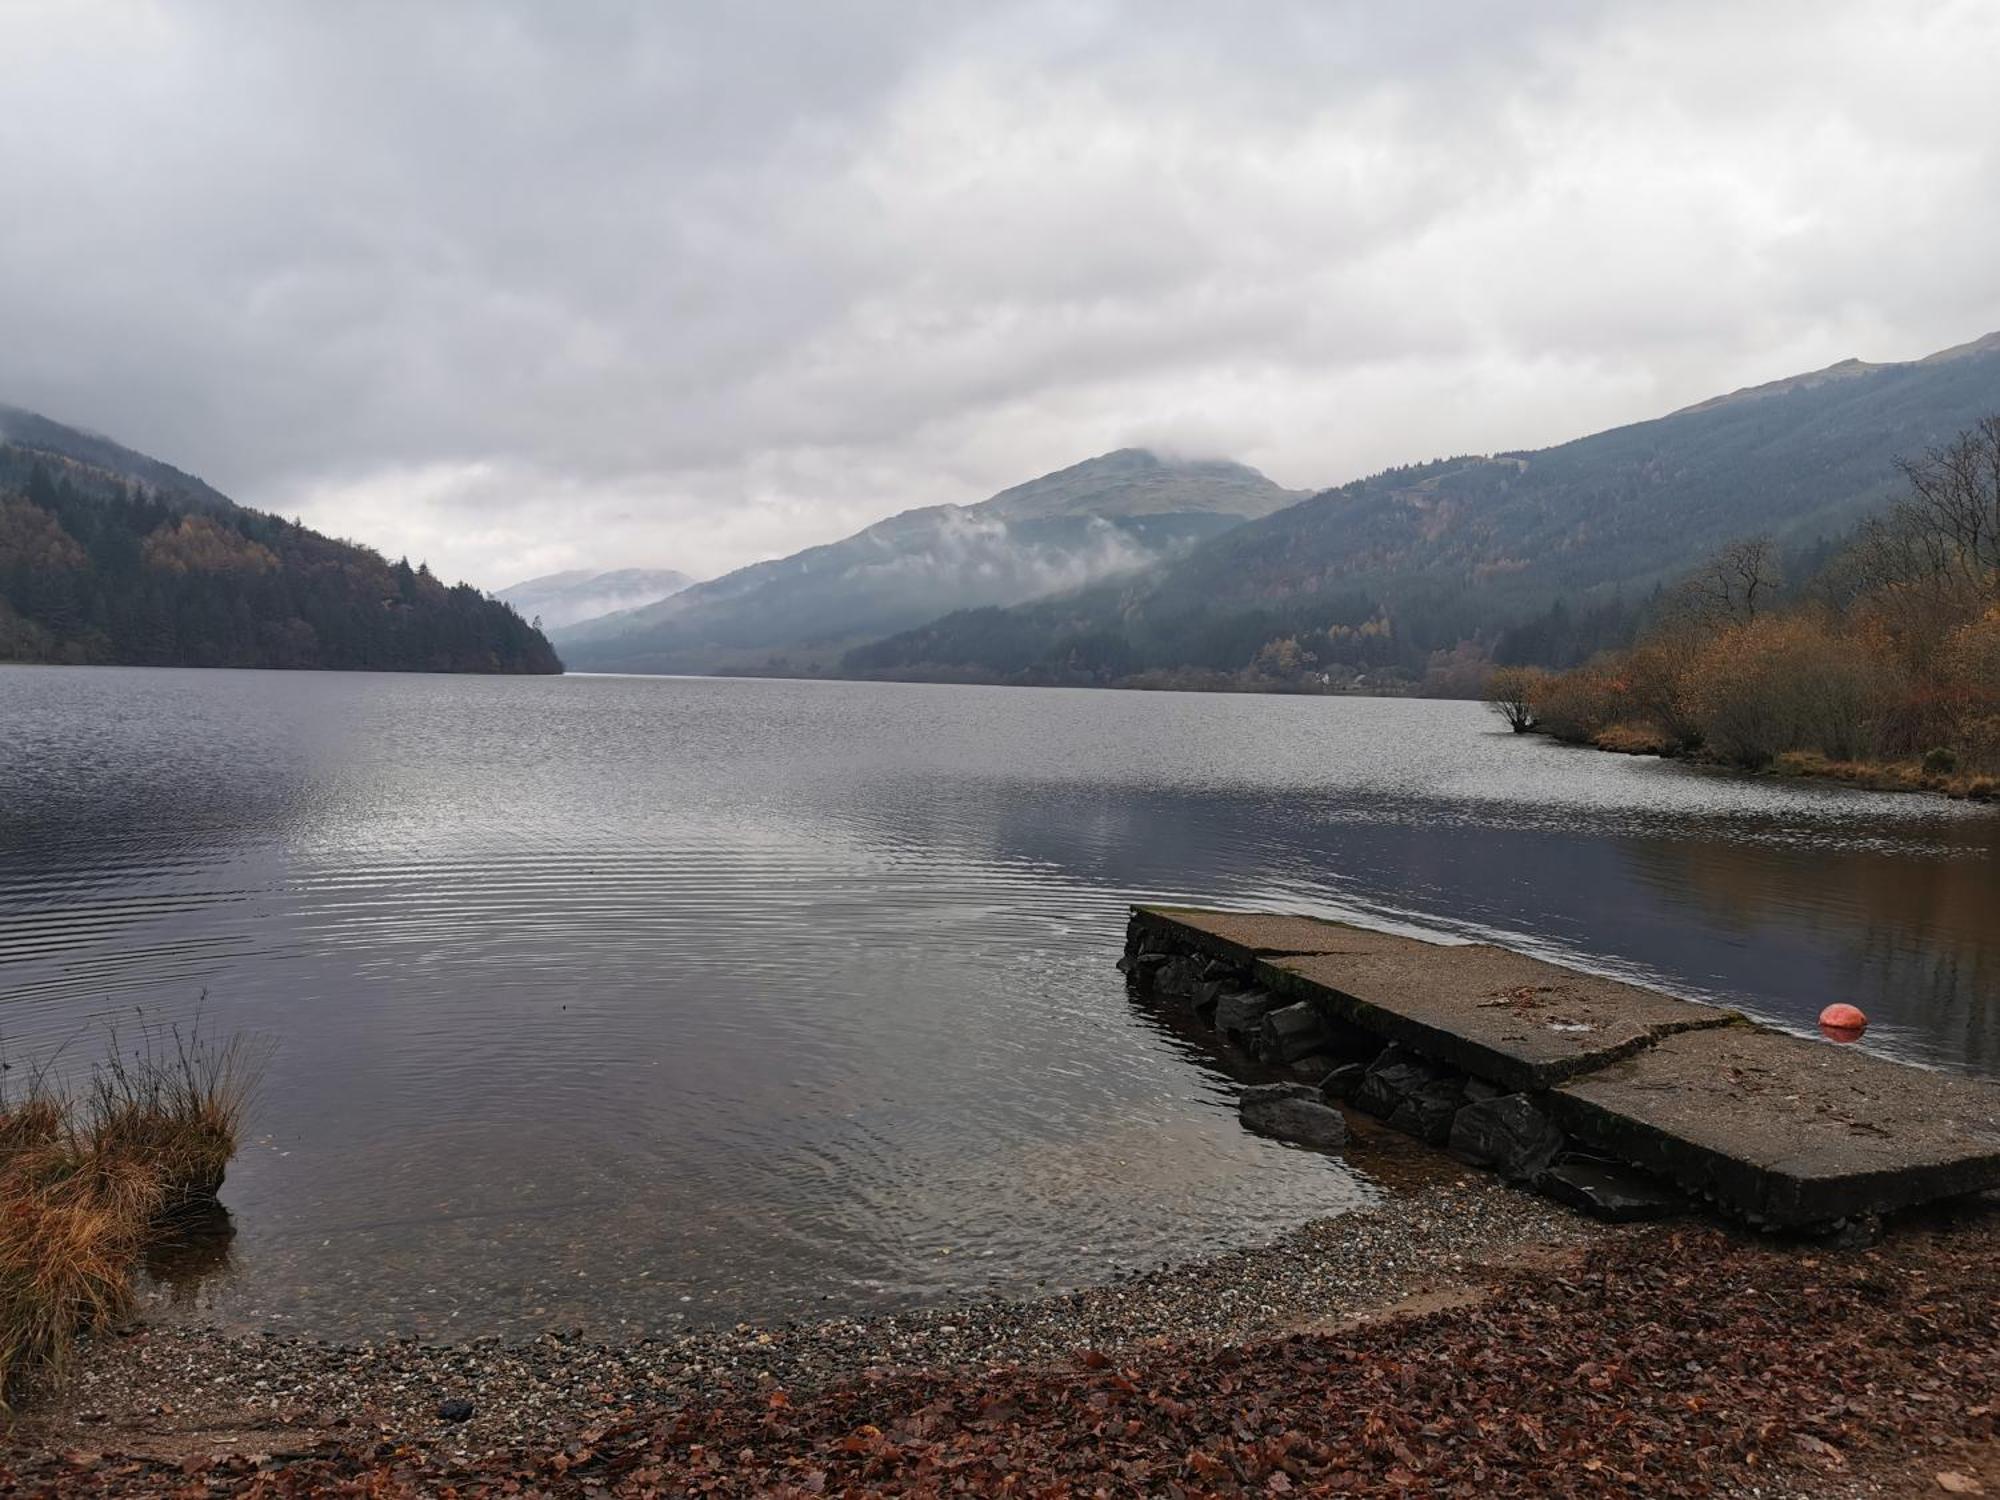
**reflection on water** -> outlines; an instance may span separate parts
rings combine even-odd
[[[144,1256],[142,1288],[163,1297],[169,1307],[194,1308],[203,1292],[234,1271],[235,1224],[227,1208],[215,1201],[199,1201],[175,1213],[148,1244]]]
[[[224,1191],[240,1225],[232,1272],[198,1292],[215,1315],[335,1334],[398,1327],[465,1334],[570,1323],[612,1329],[908,1304],[947,1293],[1079,1280],[1352,1206],[1378,1190],[1360,1174],[1239,1131],[1226,1076],[1127,1003],[1114,964],[1128,900],[1166,897],[1317,911],[1410,928],[1484,935],[1806,1024],[1829,999],[1853,999],[1878,1019],[1867,1044],[1946,1066],[1998,1073],[2000,819],[1938,802],[1732,778],[1506,737],[1472,705],[705,680],[526,680],[0,668],[0,1024],[12,1049],[48,1048],[133,1005],[165,1019],[204,1005],[209,1025],[256,1030],[276,1046],[252,1136]]]

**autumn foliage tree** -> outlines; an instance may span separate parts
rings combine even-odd
[[[1526,710],[1535,728],[1578,743],[1646,737],[1664,746],[1753,767],[1799,753],[1841,763],[1890,758],[2000,772],[2000,415],[1985,419],[1950,443],[1902,466],[1907,493],[1810,587],[1786,596],[1773,542],[1760,537],[1733,544],[1709,559],[1670,599],[1654,629],[1634,647],[1535,683]]]

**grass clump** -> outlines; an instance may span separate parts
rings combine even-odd
[[[12,1407],[24,1386],[38,1377],[61,1375],[77,1335],[106,1325],[126,1313],[133,1296],[133,1273],[147,1249],[172,1232],[175,1217],[213,1202],[237,1140],[256,1069],[239,1039],[217,1044],[175,1027],[163,1033],[147,1030],[142,1048],[126,1054],[113,1035],[109,1058],[95,1066],[79,1093],[60,1091],[42,1069],[0,1099],[0,1407]]]

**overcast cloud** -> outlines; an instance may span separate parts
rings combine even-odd
[[[1290,486],[1320,485],[1435,454],[1548,443],[1847,356],[1905,358],[2000,328],[2000,7],[1989,3],[1607,4],[1059,3],[367,4],[0,4],[0,396],[180,463],[238,498],[492,587],[558,567],[660,565],[705,574],[835,537],[907,506],[966,500],[1124,443],[1240,457]]]

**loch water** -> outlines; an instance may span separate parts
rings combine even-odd
[[[1512,737],[1477,705],[1409,700],[1192,695],[732,679],[507,678],[0,667],[0,1040],[10,1061],[87,1058],[111,1025],[125,1041],[175,1023],[252,1036],[267,1055],[248,1139],[223,1192],[237,1229],[225,1273],[190,1291],[202,1317],[326,1336],[522,1334],[572,1324],[602,1334],[906,1307],[956,1296],[1063,1286],[1273,1233],[1388,1191],[1360,1168],[1243,1133],[1216,1061],[1129,999],[1115,967],[1128,902],[1154,899],[1310,911],[1420,933],[1481,938],[1736,1006],[1802,1031],[1830,1000],[1856,1002],[1874,1018],[1865,1046],[1937,1067],[2000,1076],[2000,815],[1956,803],[1733,775]]]

